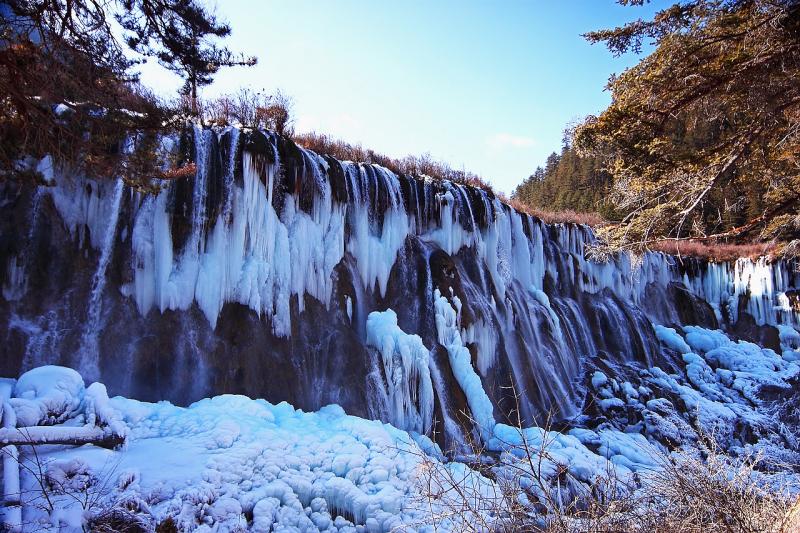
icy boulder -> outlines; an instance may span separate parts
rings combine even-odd
[[[85,409],[86,421],[89,425],[96,426],[106,426],[115,435],[122,437],[128,436],[128,427],[123,420],[120,412],[112,407],[108,396],[106,387],[101,383],[92,383],[85,391]]]
[[[692,349],[676,331],[675,329],[655,324],[653,326],[657,337],[661,342],[669,348],[681,354],[688,354]]]
[[[10,403],[16,413],[18,426],[33,426],[42,424],[49,425],[61,423],[79,414],[82,410],[85,389],[84,382],[80,374],[69,368],[54,366],[42,366],[31,370],[25,373],[17,380]]]

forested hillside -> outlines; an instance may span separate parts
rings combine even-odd
[[[624,183],[618,182],[616,188],[613,174],[606,169],[614,162],[604,161],[603,156],[596,154],[582,154],[569,142],[564,142],[560,153],[552,152],[543,165],[539,167],[515,189],[511,197],[531,209],[551,212],[570,211],[581,213],[596,213],[609,222],[620,221],[639,206],[623,203],[626,192]],[[707,233],[718,233],[726,228],[741,227],[762,214],[766,207],[764,200],[769,188],[763,181],[743,179],[730,182],[726,187],[709,191],[707,201],[703,204],[702,217],[698,217],[696,227]],[[698,122],[697,118],[684,118],[681,125],[676,126],[675,141],[681,143],[687,151],[700,151],[721,134],[709,125],[687,127],[686,122]]]
[[[512,197],[531,209],[549,211],[574,211],[584,213],[598,213],[604,218],[612,220],[619,216],[619,212],[609,200],[612,186],[612,176],[602,169],[601,160],[596,156],[580,157],[574,148],[565,143],[560,153],[553,152],[547,159],[544,166],[540,166],[514,190]]]
[[[607,228],[604,235],[614,248],[643,249],[665,240],[717,242],[779,241],[797,251],[800,236],[798,155],[800,146],[800,86],[796,80],[800,65],[800,2],[793,0],[696,0],[678,3],[660,12],[651,20],[638,20],[616,28],[587,33],[589,42],[605,44],[613,54],[641,53],[643,45],[654,44],[656,49],[631,68],[610,79],[608,86],[613,103],[597,116],[590,116],[576,128],[573,142],[579,153],[603,156],[614,177],[615,204],[630,212],[623,224]],[[622,2],[628,5],[642,5],[638,1]]]
[[[795,255],[800,248],[798,151],[800,103],[796,73],[800,67],[800,5],[799,1],[695,0],[675,4],[649,20],[637,20],[625,25],[584,35],[592,43],[604,43],[613,54],[640,53],[647,42],[656,47],[636,65],[611,78],[607,87],[613,103],[598,116],[589,116],[571,132],[569,144],[515,190],[514,198],[533,209],[595,211],[618,223],[605,226],[600,234],[609,245],[608,250],[657,248],[682,242],[715,246],[746,243],[773,244],[784,253]],[[642,5],[641,1],[622,1],[623,5]]]

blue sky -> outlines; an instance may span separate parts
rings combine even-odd
[[[618,6],[613,0],[509,1],[502,2],[438,1],[369,2],[365,0],[307,1],[224,0],[217,3],[217,13],[233,27],[233,36],[226,41],[231,49],[259,56],[257,67],[222,70],[203,94],[212,96],[245,86],[272,91],[278,88],[294,98],[297,131],[318,131],[395,156],[424,153],[483,175],[499,190],[508,193],[554,150],[559,150],[565,124],[587,114],[600,112],[611,100],[604,87],[609,75],[637,62],[637,56],[614,58],[603,46],[585,43],[580,34],[593,29],[615,26],[638,17],[646,17],[670,2],[657,0],[644,8]],[[179,80],[156,65],[142,66],[143,81],[163,94],[171,94],[180,84]]]

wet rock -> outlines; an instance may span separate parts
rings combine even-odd
[[[733,328],[732,333],[742,339],[773,350],[777,353],[781,354],[781,348],[779,332],[776,327],[769,325],[758,325],[753,317],[747,313],[741,313],[736,323]]]

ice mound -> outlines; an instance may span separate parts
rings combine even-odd
[[[21,376],[16,382],[10,403],[16,413],[18,426],[29,426],[60,423],[74,416],[81,411],[85,389],[83,379],[79,373],[72,369],[49,365],[32,369]]]
[[[156,522],[171,516],[180,531],[230,531],[248,529],[255,531],[390,531],[403,525],[425,522],[421,512],[406,505],[414,490],[414,481],[424,453],[416,442],[422,440],[428,448],[436,448],[425,436],[414,437],[390,425],[346,415],[340,406],[331,405],[309,414],[284,403],[274,404],[231,394],[202,400],[184,409],[165,402],[153,404],[118,397],[107,399],[104,386],[96,383],[84,391],[74,373],[47,367],[21,380],[20,391],[63,391],[67,380],[85,399],[87,418],[108,412],[112,423],[125,425],[128,437],[123,450],[108,450],[90,446],[41,448],[40,457],[48,478],[64,489],[64,495],[53,495],[57,508],[51,513],[34,513],[42,530],[80,531],[80,516],[91,516],[91,510],[83,510],[72,492],[85,491],[101,499],[104,506],[146,509]],[[35,492],[37,480],[23,471],[23,486]],[[465,468],[458,464],[442,464],[432,459],[443,468]],[[493,483],[475,473],[476,483]],[[45,376],[54,379],[49,387],[40,382]],[[114,487],[101,493],[102,486]]]

